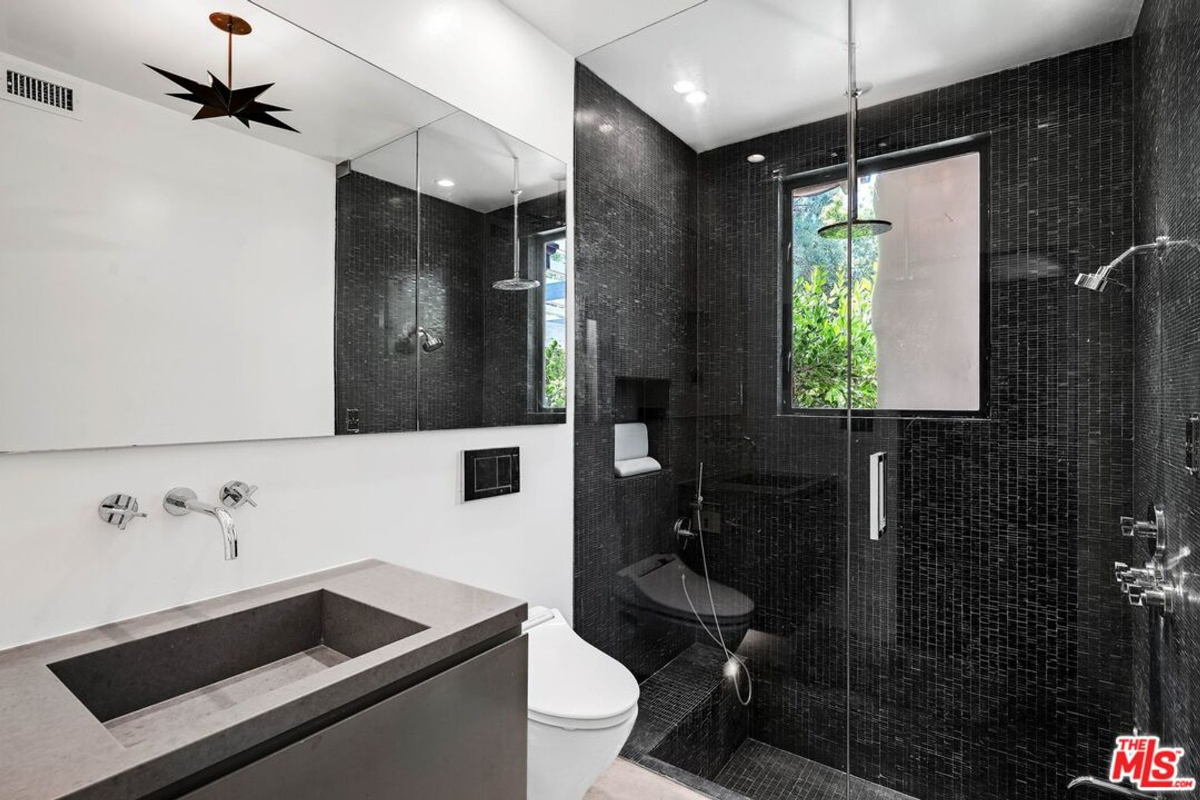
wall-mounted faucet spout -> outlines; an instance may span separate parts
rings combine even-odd
[[[1099,292],[1104,290],[1111,274],[1122,262],[1138,253],[1153,250],[1162,254],[1170,248],[1180,246],[1188,246],[1200,253],[1200,242],[1193,240],[1176,240],[1166,236],[1160,236],[1152,243],[1132,246],[1111,262],[1094,273],[1080,273],[1074,284],[1086,289]]]
[[[199,501],[196,493],[191,489],[179,487],[172,490],[164,497],[163,505],[165,510],[172,515],[182,516],[195,511],[215,518],[219,523],[223,539],[226,560],[235,560],[238,556],[238,543],[235,524],[232,516],[227,509],[219,505],[210,504]]]

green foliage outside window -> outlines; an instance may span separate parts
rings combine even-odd
[[[871,323],[871,305],[878,259],[878,242],[873,238],[854,242],[854,286],[847,286],[847,258],[845,241],[821,239],[816,232],[823,225],[845,219],[845,193],[840,187],[817,194],[793,198],[792,231],[792,407],[797,408],[845,408],[847,404],[847,352],[851,353],[854,379],[849,400],[854,408],[875,408],[877,404],[876,343]],[[861,190],[860,216],[872,216],[875,185],[867,178]]]
[[[544,402],[546,408],[565,408],[567,399],[566,374],[566,350],[557,340],[552,340],[545,346],[544,359]]]

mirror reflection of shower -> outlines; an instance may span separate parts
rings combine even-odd
[[[541,284],[538,280],[520,278],[520,235],[519,212],[519,199],[522,192],[520,181],[519,158],[513,156],[513,188],[511,192],[513,200],[513,278],[496,281],[493,285],[494,289],[505,291],[526,291],[538,288]]]
[[[410,323],[405,328],[401,343],[408,348],[412,348],[414,337],[424,352],[434,352],[442,348],[445,344],[445,340],[423,327]]]

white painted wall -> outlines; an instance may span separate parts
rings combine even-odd
[[[45,450],[332,435],[334,414],[333,353],[335,201],[335,165],[218,126],[195,124],[182,113],[1,54],[4,64],[75,89],[77,115],[72,118],[10,102],[0,102],[0,128],[8,157],[0,159],[0,404],[0,451]]]
[[[0,553],[0,648],[366,557],[373,556],[570,611],[572,606],[573,412],[566,425],[0,456]],[[424,87],[571,163],[573,61],[495,0],[451,0],[389,3],[355,0],[328,5],[328,17],[343,27],[337,44],[364,53],[370,46],[402,54],[391,69],[414,81],[436,76]],[[215,522],[200,517],[174,518],[157,511],[165,490],[187,484],[209,498],[231,477],[260,484],[260,508],[237,511],[242,549],[239,561],[224,562]],[[466,47],[421,46],[426,62],[400,52],[418,36],[410,30],[390,46],[378,34],[381,27],[403,28],[402,20],[377,13],[406,7],[418,12],[444,9],[488,41],[488,49],[504,53],[508,75],[528,75],[530,82],[502,79]],[[464,448],[520,445],[522,450],[522,494],[466,504],[459,502],[459,457]],[[99,521],[94,507],[108,492],[133,492],[154,515],[120,531]],[[407,61],[419,75],[398,71]]]

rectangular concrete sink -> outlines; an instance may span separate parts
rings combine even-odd
[[[49,664],[49,669],[122,744],[130,746],[172,731],[196,717],[227,708],[425,630],[427,626],[321,589]]]

